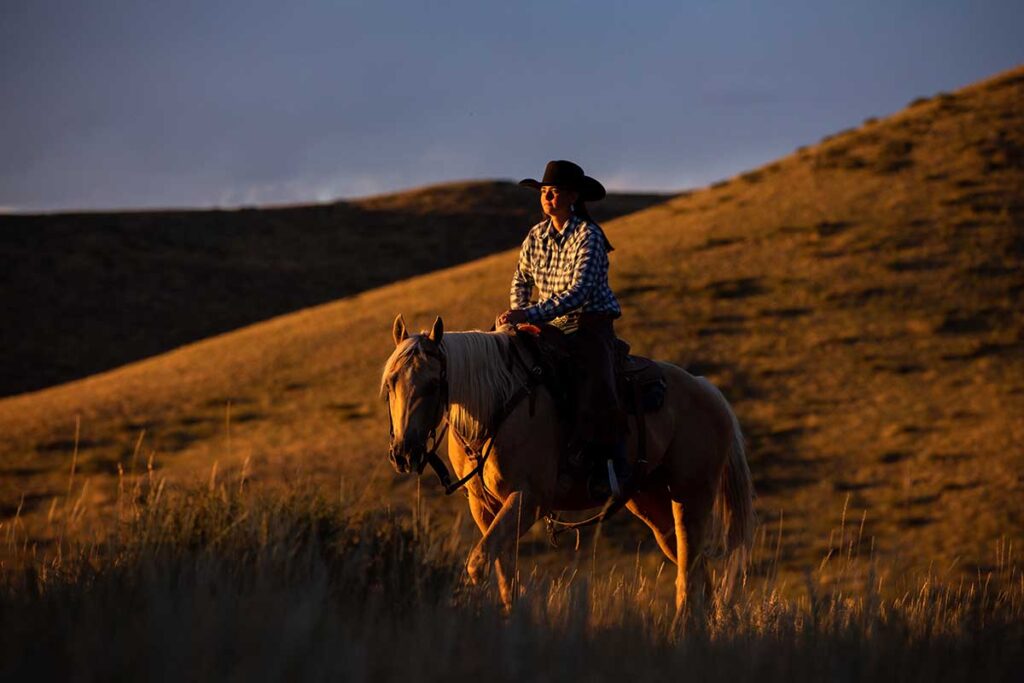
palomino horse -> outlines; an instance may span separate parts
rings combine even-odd
[[[458,477],[469,476],[485,451],[483,468],[466,482],[470,510],[483,535],[467,559],[469,579],[479,582],[493,564],[504,606],[511,608],[515,541],[543,516],[555,510],[578,510],[594,507],[584,484],[559,481],[560,445],[566,441],[552,398],[541,386],[533,387],[530,400],[518,400],[524,387],[532,387],[529,368],[510,361],[510,348],[517,340],[502,332],[444,332],[440,317],[429,332],[409,336],[400,315],[392,328],[396,347],[384,368],[380,392],[388,399],[392,432],[390,458],[398,473],[420,472],[434,455],[445,418],[449,421],[448,456]],[[676,616],[680,616],[689,599],[710,597],[711,583],[705,563],[711,553],[733,555],[742,562],[751,546],[754,527],[753,488],[737,417],[719,390],[704,378],[693,376],[672,364],[660,363],[667,382],[665,405],[646,416],[648,474],[633,493],[626,507],[650,527],[661,550],[676,567]],[[630,438],[631,458],[636,458],[637,444]]]

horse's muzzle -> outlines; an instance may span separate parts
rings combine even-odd
[[[398,474],[407,474],[414,471],[421,473],[426,464],[425,454],[426,450],[425,445],[411,445],[406,441],[403,441],[390,444],[389,453],[389,460]]]

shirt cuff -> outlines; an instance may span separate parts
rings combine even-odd
[[[542,314],[538,306],[536,305],[532,305],[522,309],[526,315],[528,321],[535,323],[543,321]]]

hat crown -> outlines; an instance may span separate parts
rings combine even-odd
[[[598,201],[606,196],[605,188],[595,179],[585,175],[583,169],[578,165],[568,160],[553,160],[548,162],[542,180],[538,181],[530,178],[520,181],[520,185],[534,189],[539,189],[543,186],[555,186],[571,189],[579,193],[581,201]]]
[[[580,185],[584,177],[584,172],[582,168],[573,162],[565,160],[552,160],[547,163],[541,183],[544,185],[549,185],[571,187],[576,187]]]

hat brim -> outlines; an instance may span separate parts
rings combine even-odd
[[[584,201],[598,201],[602,199],[606,196],[606,191],[602,184],[595,179],[585,175],[578,186],[574,186],[570,188],[580,193],[580,199]],[[539,191],[543,184],[542,182],[528,178],[520,181],[518,185]]]

